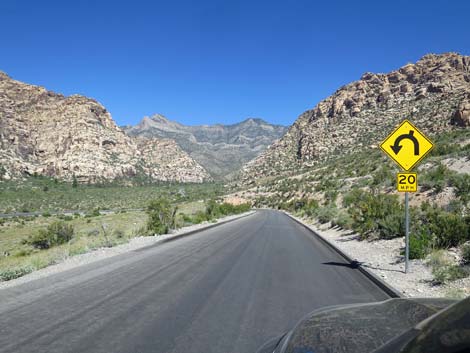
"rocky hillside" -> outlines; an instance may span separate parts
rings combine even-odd
[[[320,102],[314,109],[304,112],[289,129],[282,139],[272,145],[261,155],[243,168],[242,175],[246,183],[260,177],[294,173],[301,167],[312,165],[332,155],[339,155],[375,146],[402,120],[407,117],[426,133],[431,135],[451,129],[455,126],[470,126],[470,57],[452,53],[438,55],[430,54],[425,56],[415,64],[408,64],[395,71],[385,74],[365,73],[359,80],[342,87],[331,96]]]
[[[214,125],[188,126],[171,121],[160,115],[155,115],[151,117],[145,117],[137,126],[128,126],[122,127],[128,135],[133,136],[167,138],[174,139],[178,145],[215,177],[220,178],[239,169],[243,165],[257,156],[276,140],[284,134],[287,128],[283,126],[270,124],[260,119],[248,119],[237,124],[229,125],[218,124]]]
[[[210,178],[207,172],[172,141],[154,139],[143,141],[138,141],[126,135],[115,123],[104,107],[94,100],[78,95],[68,97],[49,91],[44,88],[16,81],[0,71],[0,176],[8,179],[16,176],[37,174],[51,176],[69,180],[75,177],[82,182],[93,182],[140,176],[162,181],[201,182]]]

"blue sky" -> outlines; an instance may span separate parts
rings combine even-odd
[[[31,1],[1,0],[0,5],[0,69],[18,80],[39,85],[67,95],[77,93],[95,98],[109,110],[118,124],[136,124],[143,116],[160,113],[186,124],[234,123],[249,117],[259,117],[274,123],[290,124],[304,111],[311,108],[342,85],[358,79],[364,71],[388,72],[410,62],[414,62],[427,53],[457,52],[470,55],[470,1],[316,1],[312,0],[270,1],[184,1],[178,0],[156,1]]]

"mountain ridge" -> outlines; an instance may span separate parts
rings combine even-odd
[[[334,154],[341,154],[364,148],[375,148],[380,140],[406,117],[412,121],[426,133],[431,134],[453,129],[457,126],[470,127],[470,57],[454,53],[443,54],[427,54],[414,64],[409,63],[394,71],[378,74],[366,72],[359,79],[341,87],[330,96],[321,101],[313,108],[302,113],[282,138],[268,147],[266,151],[243,167],[240,174],[242,181],[250,183],[256,179],[285,173],[292,174],[304,166],[310,166]]]
[[[169,138],[175,140],[178,145],[215,177],[220,179],[236,171],[244,164],[258,155],[269,145],[283,135],[288,127],[271,124],[259,118],[248,118],[238,123],[230,124],[196,125],[185,125],[167,118],[159,113],[149,117],[145,116],[136,126],[125,125],[121,128],[130,136]]]
[[[0,178],[8,179],[28,175],[43,175],[69,180],[75,178],[81,182],[96,182],[126,178],[143,177],[156,181],[201,182],[212,179],[203,167],[193,160],[172,141],[161,139],[149,139],[141,141],[129,137],[116,125],[109,112],[96,100],[80,95],[65,96],[48,90],[43,87],[27,84],[13,79],[5,73],[0,72]]]

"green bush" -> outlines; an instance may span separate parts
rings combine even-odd
[[[209,221],[208,220],[206,212],[202,211],[199,211],[195,213],[191,219],[193,224],[199,224],[205,221]]]
[[[433,242],[432,237],[424,232],[426,231],[421,230],[420,232],[416,233],[410,233],[409,243],[410,247],[409,252],[409,259],[422,259],[426,257],[432,249]],[[404,249],[403,251],[402,253],[404,253]]]
[[[121,229],[116,229],[115,231],[114,229],[113,236],[119,239],[121,239],[125,237],[125,235],[124,231],[120,230]]]
[[[468,174],[456,174],[451,177],[450,184],[456,188],[456,195],[466,204],[469,200],[470,202],[470,175]]]
[[[440,163],[438,166],[424,173],[423,177],[421,179],[422,186],[423,190],[433,189],[437,193],[441,192],[444,188],[444,187],[448,185],[450,179],[453,174],[447,167]]]
[[[329,206],[322,207],[318,209],[316,213],[316,217],[319,222],[323,224],[334,220],[338,214],[338,209],[332,205],[327,205]]]
[[[445,143],[436,143],[434,149],[430,152],[430,156],[439,156],[451,154],[460,150],[459,145],[454,143],[447,143],[443,142]]]
[[[434,277],[434,282],[437,284],[441,284],[458,279],[466,277],[470,274],[467,267],[463,267],[453,263],[453,261],[449,255],[447,254],[445,250],[440,249],[431,253],[427,261],[427,265],[431,267],[431,270]]]
[[[21,277],[32,272],[35,269],[30,266],[25,266],[23,267],[12,268],[0,270],[0,281],[7,281]]]
[[[27,242],[34,247],[40,249],[47,249],[54,246],[66,243],[72,239],[74,235],[74,230],[73,226],[60,221],[51,224],[45,229],[38,230],[38,233],[28,239]]]
[[[364,191],[358,188],[352,188],[349,192],[344,195],[343,200],[343,207],[347,208],[357,203],[362,199],[363,199]]]
[[[147,223],[147,230],[152,234],[167,234],[174,225],[177,208],[173,207],[167,199],[160,198],[156,200],[151,201],[147,207],[148,220]]]
[[[470,244],[466,244],[462,247],[461,252],[462,250],[462,263],[466,265],[470,264]]]
[[[383,164],[380,169],[376,170],[374,174],[373,173],[372,183],[370,183],[374,186],[384,185],[388,186],[392,184],[393,183],[395,179],[395,175],[389,165],[385,164]]]
[[[228,203],[223,203],[219,204],[214,200],[210,200],[207,205],[205,210],[207,220],[211,220],[224,216],[243,213],[249,211],[251,208],[250,204],[245,204],[235,205]]]
[[[428,228],[428,233],[436,238],[436,246],[440,248],[448,248],[453,246],[457,246],[470,239],[469,231],[470,231],[469,227],[464,218],[459,215],[447,212],[437,208],[431,208],[426,211],[422,220],[422,225]]]
[[[355,190],[354,193],[350,193],[344,203],[349,205],[348,212],[352,219],[352,226],[353,230],[359,233],[362,238],[367,238],[372,235],[376,235],[381,238],[391,238],[404,236],[404,208],[400,203],[397,196],[393,195],[377,194],[373,194],[365,191]]]
[[[349,214],[343,210],[339,210],[336,216],[332,221],[332,225],[334,226],[336,225],[344,229],[352,229],[353,220]]]
[[[95,208],[95,209],[88,211],[85,215],[86,218],[97,217],[101,215],[100,210],[99,208]]]
[[[319,208],[319,202],[313,199],[309,199],[304,206],[304,211],[306,215],[311,217],[314,216]]]
[[[460,266],[456,265],[447,265],[449,266],[436,267],[432,269],[432,273],[434,277],[434,279],[437,284],[441,284],[463,278],[468,277],[469,273],[466,269]]]

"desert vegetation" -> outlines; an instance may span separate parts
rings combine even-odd
[[[140,183],[129,185],[124,180],[112,182],[105,182],[97,184],[83,184],[74,179],[70,182],[61,181],[51,178],[38,175],[19,180],[0,180],[0,213],[43,212],[52,213],[59,211],[73,210],[84,212],[91,212],[98,210],[143,209],[152,200],[163,197],[175,202],[186,202],[199,199],[208,199],[216,197],[223,193],[223,185],[216,183],[193,184],[189,183],[149,183],[144,181]]]
[[[176,229],[189,225],[213,221],[224,216],[241,213],[250,209],[250,205],[234,205],[218,202],[213,198],[205,200],[179,201],[189,196],[179,194],[174,198],[160,196],[142,205],[142,210],[122,210],[110,213],[100,213],[99,208],[91,208],[87,213],[76,213],[72,215],[55,215],[45,212],[40,215],[0,218],[0,281],[7,281],[59,262],[72,256],[82,254],[99,248],[116,246],[125,243],[138,236],[151,236],[169,233]],[[189,197],[196,197],[209,191],[199,192],[193,191]],[[166,192],[159,195],[168,195]]]
[[[189,225],[210,221],[214,221],[219,218],[230,215],[243,213],[248,211],[252,206],[249,204],[234,205],[227,203],[220,203],[212,199],[207,202],[204,209],[200,209],[191,214],[185,213],[178,213],[178,206],[173,205],[164,199],[158,199],[151,202],[147,209],[148,218],[147,225],[147,234],[159,235],[168,233],[170,230]]]

